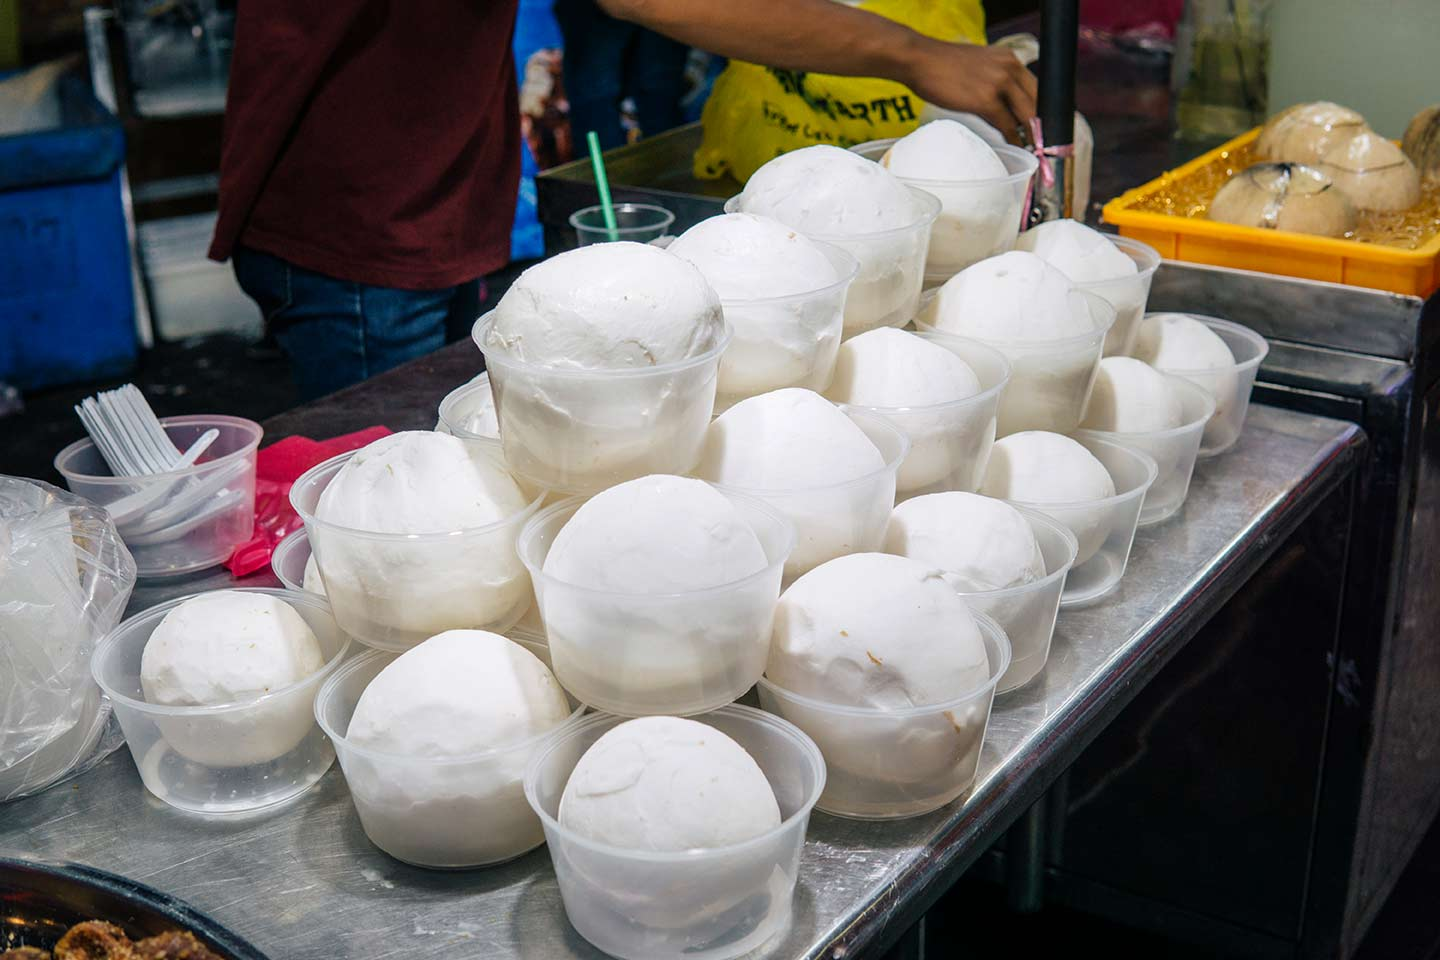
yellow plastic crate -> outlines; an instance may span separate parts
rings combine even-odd
[[[1184,217],[1133,209],[1159,191],[1174,186],[1177,181],[1200,173],[1212,165],[1226,163],[1226,154],[1249,146],[1261,131],[1259,127],[1109,202],[1103,209],[1103,220],[1118,227],[1121,234],[1148,243],[1168,259],[1242,269],[1378,289],[1425,297],[1440,287],[1440,232],[1416,250],[1406,250],[1379,244],[1227,224],[1198,217]]]

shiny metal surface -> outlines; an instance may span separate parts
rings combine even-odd
[[[1357,427],[1332,420],[1256,405],[1240,444],[1226,455],[1200,464],[1187,505],[1174,520],[1140,531],[1125,581],[1107,601],[1085,610],[1062,612],[1048,670],[1032,685],[997,700],[976,786],[968,797],[928,816],[890,824],[845,821],[818,814],[812,820],[791,924],[757,954],[766,957],[837,957],[873,952],[896,940],[968,865],[1003,832],[1324,497],[1351,473],[1366,443]],[[45,794],[0,808],[0,847],[96,865],[183,896],[278,959],[598,956],[567,925],[544,849],[496,869],[439,874],[408,867],[379,854],[364,838],[337,768],[317,788],[281,811],[247,819],[208,820],[181,814],[144,793],[128,755],[122,750],[90,773]]]

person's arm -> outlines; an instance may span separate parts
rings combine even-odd
[[[827,0],[597,0],[609,15],[637,23],[690,45],[725,56],[782,68],[841,75],[882,77],[904,83],[924,99],[941,107],[978,113],[1008,136],[1035,115],[1036,79],[1008,49],[948,43],[932,39],[885,18]]]

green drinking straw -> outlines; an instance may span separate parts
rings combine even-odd
[[[609,241],[614,241],[618,239],[616,218],[598,136],[594,130],[587,133],[587,142]]]

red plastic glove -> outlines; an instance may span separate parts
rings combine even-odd
[[[252,539],[236,548],[225,565],[235,577],[244,577],[268,566],[275,546],[286,536],[303,525],[289,502],[289,492],[294,482],[311,467],[340,454],[363,447],[391,433],[385,426],[374,426],[321,442],[299,436],[288,437],[259,451],[257,457],[255,527]]]

